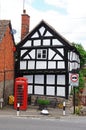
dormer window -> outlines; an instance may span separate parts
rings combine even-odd
[[[37,59],[46,59],[47,57],[47,50],[45,49],[37,49]]]

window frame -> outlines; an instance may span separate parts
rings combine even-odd
[[[47,49],[37,49],[37,59],[47,59]]]

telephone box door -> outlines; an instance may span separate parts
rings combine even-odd
[[[27,79],[23,77],[20,77],[15,79],[15,84],[14,97],[14,108],[17,109],[17,105],[19,102],[20,106],[20,110],[26,110],[27,108],[27,97],[28,99],[27,94],[28,96],[27,91]]]

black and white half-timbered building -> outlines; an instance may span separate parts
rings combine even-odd
[[[26,77],[28,80],[28,94],[31,95],[51,96],[56,97],[62,97],[67,99],[69,94],[70,94],[70,90],[71,86],[69,81],[69,76],[72,72],[72,70],[76,70],[80,68],[80,61],[79,54],[69,41],[68,41],[62,36],[53,28],[44,21],[42,20],[34,29],[25,36],[22,41],[18,43],[17,48],[17,53],[18,59],[16,63],[16,77],[21,77],[19,76]]]

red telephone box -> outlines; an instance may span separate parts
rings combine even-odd
[[[27,88],[28,84],[27,83],[27,79],[23,77],[18,77],[20,78],[16,78],[15,81],[14,95],[14,108],[17,109],[17,104],[20,104],[20,110],[26,110],[27,108],[27,98],[28,100]]]

